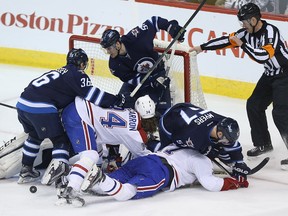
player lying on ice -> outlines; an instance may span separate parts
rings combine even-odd
[[[127,163],[117,170],[109,174],[104,174],[102,170],[95,165],[93,167],[85,178],[81,188],[84,192],[94,187],[100,188],[103,191],[117,200],[122,201],[150,197],[161,191],[173,191],[178,188],[198,182],[207,190],[215,192],[241,188],[242,187],[247,188],[249,184],[247,180],[240,182],[237,179],[228,177],[224,178],[217,177],[212,174],[212,164],[208,157],[192,149],[179,147],[174,144],[170,144],[160,151],[128,161]]]
[[[247,175],[250,169],[243,161],[242,149],[238,141],[239,133],[239,127],[237,123],[234,119],[228,118],[208,110],[204,110],[191,104],[182,103],[173,106],[161,117],[159,130],[161,143],[154,145],[154,150],[161,149],[160,151],[129,161],[123,166],[110,174],[104,174],[102,170],[93,165],[93,169],[87,174],[81,188],[85,192],[92,188],[95,184],[108,195],[112,195],[118,200],[136,199],[151,196],[164,189],[173,190],[182,186],[198,181],[208,190],[215,191],[234,189],[241,187],[248,187]],[[212,159],[216,157],[232,167],[234,178],[220,178],[212,175],[212,164],[208,157]],[[69,183],[67,188],[59,196],[68,203],[77,203],[84,204],[84,200],[77,195],[77,190]]]

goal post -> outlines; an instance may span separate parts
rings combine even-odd
[[[170,88],[171,90],[172,104],[183,102],[190,102],[202,108],[207,108],[206,103],[202,89],[197,63],[197,55],[189,51],[189,47],[178,43],[175,46],[175,51],[169,72],[169,76],[171,80]],[[122,81],[118,78],[111,74],[108,65],[109,55],[105,53],[100,44],[100,36],[92,37],[88,36],[72,35],[69,39],[69,49],[76,48],[82,48],[87,54],[89,58],[88,69],[87,67],[86,72],[90,77],[94,85],[103,90],[113,94],[117,94],[122,86]],[[154,46],[156,51],[162,54],[168,46],[170,42],[154,39]],[[170,57],[171,50],[169,50],[163,59],[166,65]]]

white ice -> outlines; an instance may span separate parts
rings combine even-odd
[[[173,216],[229,216],[284,216],[288,215],[288,171],[282,171],[280,168],[280,160],[288,157],[287,151],[273,122],[271,115],[271,106],[267,111],[269,126],[274,147],[270,162],[260,171],[249,178],[250,186],[246,189],[233,190],[224,192],[208,192],[198,185],[187,188],[179,189],[173,192],[165,192],[157,194],[153,197],[140,200],[121,202],[116,201],[111,197],[98,197],[89,195],[85,195],[86,205],[81,208],[76,208],[72,206],[55,206],[56,195],[54,186],[45,186],[38,183],[33,183],[38,187],[38,191],[33,194],[29,192],[29,187],[33,184],[27,184],[21,185],[17,184],[17,177],[5,180],[0,180],[0,216],[17,216],[21,215],[34,216],[59,216],[63,215],[72,216],[100,215],[111,216],[158,216],[162,215]],[[7,65],[0,65],[0,102],[15,106],[17,99],[24,88],[33,79],[47,70]],[[250,131],[245,109],[245,100],[234,99],[226,97],[205,94],[207,104],[209,109],[224,115],[235,118],[239,122],[241,130],[240,141],[242,143],[244,156],[248,149],[252,148],[252,144],[250,136]],[[17,119],[17,111],[0,105],[0,142],[9,140],[22,132],[22,127]],[[252,167],[256,166],[261,160],[261,158],[253,161],[249,160],[245,157],[247,164]]]

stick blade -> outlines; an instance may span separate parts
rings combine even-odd
[[[264,160],[260,162],[257,166],[250,170],[252,171],[248,174],[250,175],[253,175],[254,174],[260,170],[269,162],[270,158],[271,157],[267,157],[263,159]]]

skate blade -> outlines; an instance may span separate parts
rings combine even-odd
[[[19,177],[19,178],[17,182],[18,184],[22,184],[38,181],[40,178],[40,176],[36,178],[29,177],[27,178],[28,177],[22,178],[24,177]]]
[[[75,207],[81,207],[85,205],[85,200],[79,197],[77,197],[73,199],[68,199],[61,197],[62,198],[58,198],[58,199],[55,203],[56,206],[62,206],[71,205]]]

